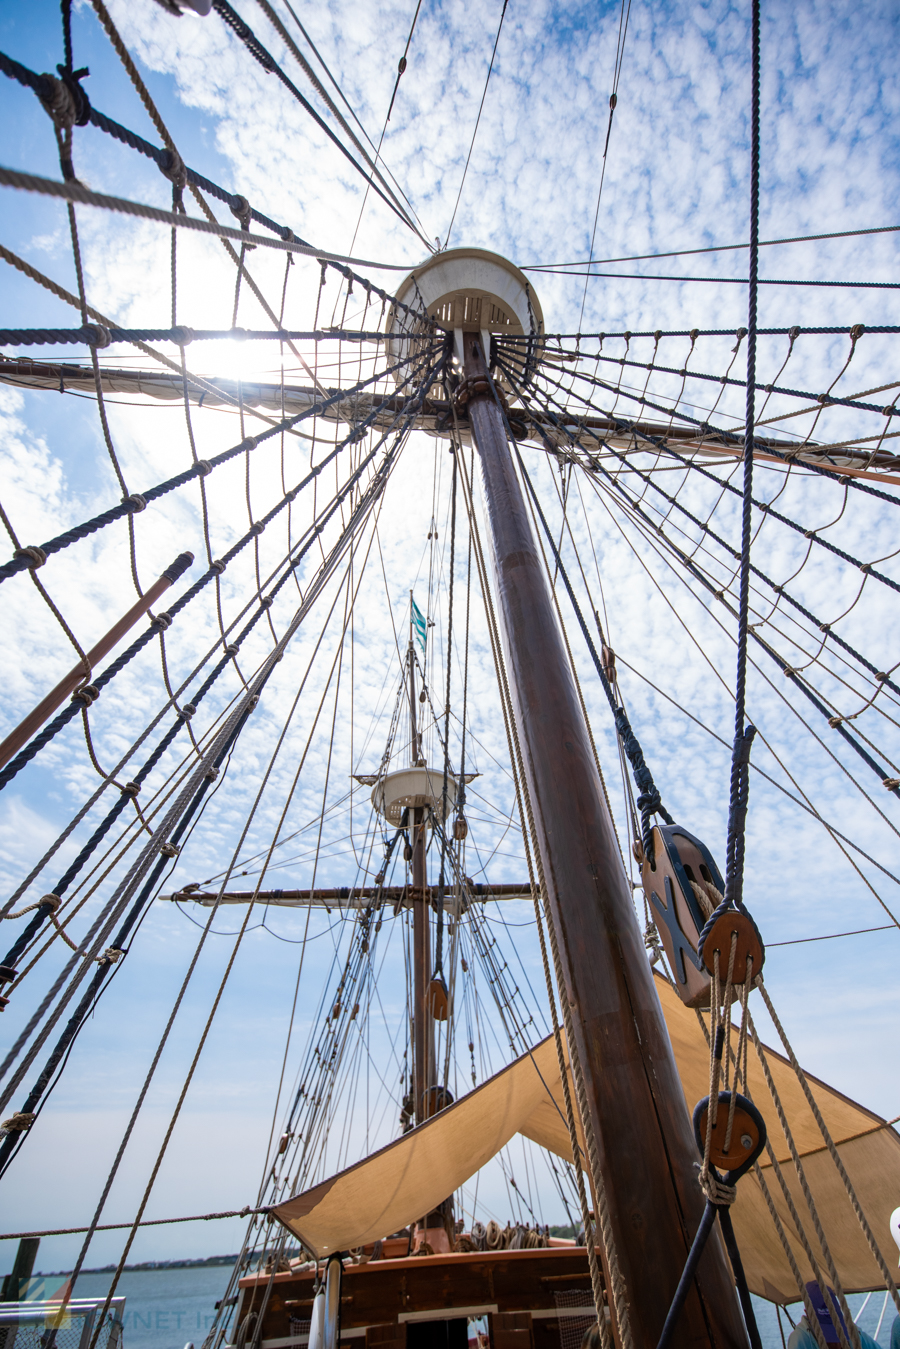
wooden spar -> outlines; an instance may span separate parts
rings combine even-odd
[[[413,970],[413,1091],[416,1123],[422,1123],[427,1119],[431,1093],[430,1069],[433,1062],[433,1028],[428,993],[431,976],[431,941],[429,908],[427,892],[426,837],[425,807],[415,807],[410,812],[409,831],[412,848]],[[415,767],[420,761],[420,748],[416,720],[415,666],[412,621],[412,591],[410,591],[410,634],[408,652],[408,690],[410,710],[411,762]]]
[[[501,411],[490,389],[472,396],[467,406],[480,461],[493,548],[497,596],[510,684],[552,919],[557,933],[564,983],[559,997],[568,997],[586,1091],[586,1106],[596,1139],[619,1264],[625,1285],[635,1349],[654,1349],[705,1206],[693,1169],[697,1154],[679,1078],[573,681],[509,447]],[[709,1345],[747,1348],[747,1338],[722,1243],[718,1240],[705,1251],[671,1343],[681,1348]],[[478,333],[462,333],[466,377],[488,374]]]
[[[224,891],[203,890],[189,886],[179,891],[157,897],[162,901],[194,902],[207,908],[218,904],[241,904],[256,902],[285,907],[365,908],[372,899],[379,899],[385,903],[408,907],[413,901],[411,890],[404,885],[292,889]],[[468,904],[495,901],[531,901],[530,882],[506,882],[496,883],[468,882],[460,895]],[[444,910],[454,912],[458,902],[455,894],[447,893],[444,899]],[[430,896],[432,908],[438,901],[437,888],[432,886]]]
[[[160,597],[190,566],[194,559],[192,553],[184,552],[172,563],[143,595],[86,654],[89,663],[92,668],[114,648],[125,634],[150,608]],[[79,662],[0,744],[0,769],[27,743],[41,726],[84,681],[86,673],[83,664]]]

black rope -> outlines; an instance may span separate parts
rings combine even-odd
[[[109,975],[119,965],[111,956],[105,955],[99,958],[98,968],[70,1018],[27,1097],[21,1113],[35,1114],[60,1064],[67,1053],[100,995]],[[110,949],[122,952],[118,959],[123,960],[129,935],[155,892],[158,883],[170,860],[167,856],[159,855],[149,876],[116,934]],[[173,832],[170,841],[176,846],[186,830],[212,781],[212,774],[206,774]],[[28,1134],[24,1132],[7,1134],[0,1144],[0,1177],[4,1174],[10,1162]],[[215,761],[214,768],[218,769],[253,709],[248,707]]]
[[[296,87],[246,23],[225,0],[213,0],[213,8],[244,44],[248,50],[267,73],[274,73],[285,87],[313,119],[319,127],[366,181],[370,187],[383,201],[422,241],[426,242],[415,224],[409,217],[375,182],[374,175],[368,172],[353,156],[324,120]]]
[[[248,531],[190,587],[168,611],[170,617],[175,617],[209,581],[220,575],[239,552],[261,532],[259,526],[265,527],[286,506],[293,502],[298,494],[354,436],[349,437],[329,455]],[[412,421],[436,371],[440,369],[441,362],[433,366],[423,381],[419,392],[402,411],[397,414],[378,442],[360,464],[313,531],[313,539],[318,535],[401,419],[406,416],[408,426]],[[72,703],[43,728],[39,735],[0,771],[0,791],[80,711],[81,703]],[[157,634],[158,628],[152,625],[92,683],[100,691]],[[275,595],[297,564],[293,563],[271,593]],[[232,657],[223,658],[226,664]]]
[[[85,119],[97,128],[154,161],[162,170],[167,171],[172,167],[171,152],[166,148],[158,148],[89,105],[85,92],[75,80],[73,96],[79,96],[85,106]],[[4,53],[0,51],[0,71],[25,87],[31,88],[40,98],[49,97],[49,90],[44,77],[30,70]],[[222,188],[194,169],[185,166],[187,182],[209,193],[232,209],[245,205],[243,198]],[[325,267],[334,267],[386,301],[420,319],[427,320],[427,315],[408,305],[356,273],[348,273],[348,269],[330,260],[318,259]],[[287,226],[280,225],[251,206],[250,218],[285,240],[291,240],[311,246]]]
[[[679,454],[664,436],[654,436],[635,422],[610,416],[606,419],[612,423],[616,434],[628,434],[652,447],[659,453],[669,455],[736,496],[743,497],[742,489],[727,480],[723,480],[696,461]],[[893,589],[900,591],[900,584],[822,537],[815,531],[805,530],[802,525],[778,511],[768,503],[752,498],[752,504],[758,509]],[[842,486],[855,488],[899,507],[900,499],[857,478],[847,477],[804,460],[801,467],[837,482]],[[651,403],[644,398],[625,393],[626,396],[671,416],[676,415],[700,428],[702,432],[720,438],[724,444],[736,444],[738,439],[733,433],[721,431],[673,409]],[[576,421],[585,433],[611,450],[596,428],[589,427],[574,413],[551,398],[561,410],[568,422]],[[756,449],[794,466],[798,462],[795,457],[779,452],[766,443],[755,440]],[[582,448],[569,434],[565,425],[547,413],[554,427],[563,431],[575,447]],[[498,361],[498,365],[516,389],[515,374],[503,361]],[[541,378],[560,389],[564,389],[563,385],[542,372]],[[548,448],[554,453],[556,447],[548,444]],[[587,404],[597,412],[593,404]]]
[[[380,371],[346,391],[340,390],[323,399],[314,401],[308,409],[281,421],[206,461],[198,460],[187,469],[160,484],[126,498],[118,505],[70,529],[41,545],[42,552],[49,556],[90,535],[114,521],[144,508],[144,504],[155,500],[198,477],[205,477],[216,467],[257,447],[260,443],[289,429],[311,416],[317,416],[395,370],[410,363],[407,357],[384,371]],[[385,396],[352,430],[293,491],[299,492],[349,443],[359,438],[360,432],[370,426],[400,390],[416,378],[418,370],[414,369],[394,394]],[[34,565],[34,560],[29,556],[18,556],[0,566],[0,582]],[[271,511],[261,522],[266,523],[274,516]],[[425,356],[433,354],[435,348],[429,348]],[[287,504],[287,495],[281,504]]]
[[[822,407],[839,406],[873,412],[886,417],[900,416],[900,409],[895,407],[863,402],[856,399],[810,392],[757,382],[755,388],[760,392],[779,394],[816,403]],[[666,367],[654,362],[641,362],[601,354],[596,357],[584,357],[590,360],[664,374],[742,388],[746,386],[746,380],[730,377],[714,375],[690,369]],[[605,389],[612,387],[607,382],[596,378],[583,371],[573,370],[573,377]],[[873,331],[861,325],[855,325],[851,337],[855,336],[857,340],[862,334],[860,330]]]
[[[631,765],[634,778],[639,791],[636,803],[641,814],[643,852],[652,863],[654,853],[652,835],[652,816],[659,813],[668,825],[674,824],[674,820],[665,808],[625,709],[617,700],[593,641],[537,495],[515,441],[510,434],[510,441],[515,447],[520,470],[538,514],[578,622],[586,641],[591,657],[614,716],[615,725],[624,751]]]
[[[719,284],[748,284],[749,278],[704,277],[613,273],[605,272],[577,271],[564,269],[544,268],[542,274],[554,274],[589,279],[599,278],[645,280],[680,282],[693,282]],[[839,281],[802,279],[795,279],[757,279],[755,285],[799,287],[821,287],[875,289],[900,289],[900,283],[882,282]]]
[[[301,563],[330,519],[340,507],[377,451],[377,446],[361,464],[311,528],[307,539],[269,595],[262,598],[255,614],[226,651],[164,737],[160,744],[133,780],[139,787],[159,761],[165,751],[235,655],[262,615],[268,611],[281,588]],[[84,846],[52,893],[60,898],[111,827],[129,799],[129,794],[124,792]],[[53,906],[41,905],[34,918],[2,963],[11,968],[27,943],[49,916]],[[378,482],[387,474],[407,425],[399,434],[394,446],[379,469],[374,481],[341,537],[345,539],[351,526],[355,528],[359,512]],[[68,721],[75,713],[68,709]],[[216,572],[211,569],[204,581]],[[146,640],[155,634],[152,628]]]
[[[825,638],[834,642],[850,654],[880,682],[900,695],[900,686],[834,631],[830,625],[822,621],[751,561],[751,571],[815,625]],[[741,554],[709,525],[684,506],[677,497],[665,491],[651,474],[642,471],[604,438],[593,435],[604,449],[684,515],[739,562]],[[670,449],[664,440],[653,437],[645,437],[660,451],[670,453],[687,467],[702,473],[721,487],[726,486],[740,496],[740,490],[720,479],[691,460]],[[582,449],[590,471],[601,474],[611,482],[615,481],[595,456],[571,437],[573,448]],[[900,589],[897,583],[868,567],[850,555],[839,552],[843,559],[894,588]],[[808,537],[809,533],[802,526],[768,507],[754,498],[753,504]],[[555,399],[546,394],[548,408],[551,402],[567,415],[572,415]],[[506,365],[500,362],[500,368],[509,378],[513,378],[512,373]],[[549,452],[556,452],[552,446],[545,446]],[[517,391],[521,394],[519,387],[514,385]],[[651,521],[651,528],[657,528]]]
[[[448,247],[450,238],[464,187],[473,150],[488,89],[507,8],[508,0],[503,0],[501,14],[490,60],[489,66],[472,136],[456,201],[451,219],[443,246],[444,250]]]
[[[330,340],[380,343],[401,340],[409,342],[409,331],[389,332],[343,329],[313,330],[304,331],[280,329],[252,330],[236,327],[222,330],[193,329],[177,326],[162,328],[110,328],[102,330],[96,325],[75,328],[0,329],[0,345],[77,345],[98,346],[121,342],[171,342],[179,346],[187,345],[186,337],[191,341],[229,340],[252,341],[270,340],[285,341],[321,341]]]
[[[878,776],[887,790],[900,798],[900,789],[886,771],[846,728],[842,721],[836,724],[832,714],[797,672],[751,627],[748,631],[780,669],[813,704],[821,714]],[[649,517],[639,501],[632,498],[622,484],[598,464],[598,469],[607,477],[614,488],[642,519],[653,533],[662,540],[666,545],[713,596],[722,602],[736,618],[736,613],[726,601],[724,591],[720,590],[676,543],[667,536],[661,526]],[[568,437],[571,444],[578,447],[578,443],[564,425],[557,420],[546,407],[545,413],[555,428]],[[502,366],[515,391],[519,391],[509,370]],[[555,448],[545,436],[546,449],[555,453]]]
[[[35,1113],[56,1072],[100,995],[111,969],[118,968],[117,962],[108,956],[100,957],[99,967],[46,1062],[23,1107],[22,1113]],[[254,706],[255,700],[244,711],[216,758],[212,770],[204,778],[168,840],[177,846],[226,756],[230,753]],[[383,488],[398,451],[402,432],[333,548],[325,567],[340,557],[347,540],[367,514]],[[111,949],[127,954],[126,942],[133,927],[153,895],[170,858],[161,854],[116,936]],[[13,1154],[24,1140],[25,1133],[7,1135],[0,1146],[0,1176],[5,1171]],[[231,656],[224,658],[209,677],[194,700],[201,700]],[[257,693],[261,692],[276,666],[274,661],[262,678]],[[241,636],[246,636],[267,606],[261,607]],[[329,509],[337,509],[342,502],[336,500]],[[279,588],[289,578],[289,571],[279,583]],[[312,547],[314,535],[306,546]]]
[[[642,820],[642,840],[645,854],[651,862],[654,854],[652,839],[652,816],[659,813],[668,825],[675,822],[663,805],[660,794],[624,708],[619,704],[602,664],[537,494],[525,467],[518,445],[510,429],[506,413],[500,401],[494,383],[490,380],[492,393],[505,425],[509,443],[514,447],[520,470],[540,520],[602,686],[614,716],[615,724],[639,790],[637,801]]]
[[[811,611],[751,561],[750,566],[751,572],[772,588],[774,592],[810,621],[825,638],[837,644],[887,687],[900,695],[900,686],[833,630],[831,625],[822,621]],[[605,448],[627,468],[677,509],[699,529],[739,562],[741,556],[740,551],[721,536],[706,522],[696,515],[675,496],[669,493],[656,482],[652,475],[643,472],[628,461],[627,457],[606,442],[602,442]],[[585,457],[591,471],[605,473],[601,465],[591,453],[585,450]]]
[[[546,343],[568,340],[583,342],[594,340],[602,342],[608,339],[654,338],[659,339],[672,337],[711,336],[734,337],[734,329],[653,330],[630,330],[589,333],[580,332],[568,333],[542,333],[542,341]],[[815,335],[850,335],[854,326],[805,326],[794,325],[787,327],[757,328],[757,336],[789,336],[795,327],[798,334]],[[871,334],[895,334],[900,332],[900,325],[867,325],[865,331]],[[530,340],[527,335],[502,334],[502,341],[523,343]],[[586,359],[594,359],[584,354]]]

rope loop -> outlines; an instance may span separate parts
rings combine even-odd
[[[31,1112],[15,1112],[11,1117],[0,1123],[0,1136],[29,1131],[36,1118],[36,1114]]]
[[[29,561],[29,569],[33,570],[44,565],[46,563],[48,555],[44,549],[38,546],[17,547],[13,554],[15,558],[27,558]]]

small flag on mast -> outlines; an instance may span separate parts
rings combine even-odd
[[[412,597],[411,602],[412,622],[414,630],[420,644],[423,654],[425,653],[427,636],[427,622]]]

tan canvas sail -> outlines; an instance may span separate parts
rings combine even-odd
[[[570,1161],[572,1157],[554,1039],[550,1037],[433,1119],[349,1169],[276,1207],[274,1213],[317,1256],[365,1244],[419,1219],[490,1160],[518,1132]],[[783,1057],[767,1049],[768,1060],[842,1281],[848,1292],[881,1285],[882,1278],[792,1067]],[[888,1220],[900,1201],[900,1138],[884,1120],[818,1080],[809,1078],[816,1100],[874,1232],[885,1248],[889,1247]],[[799,1294],[759,1183],[752,1173],[740,1182],[732,1217],[751,1291],[778,1302],[794,1301]],[[689,1110],[708,1093],[709,1050],[695,1013],[684,1006],[662,978],[656,981]],[[805,1229],[812,1231],[812,1223],[760,1065],[751,1048],[749,1064],[750,1093],[766,1119],[772,1143]],[[769,1159],[764,1157],[763,1174],[805,1279],[814,1278]]]

